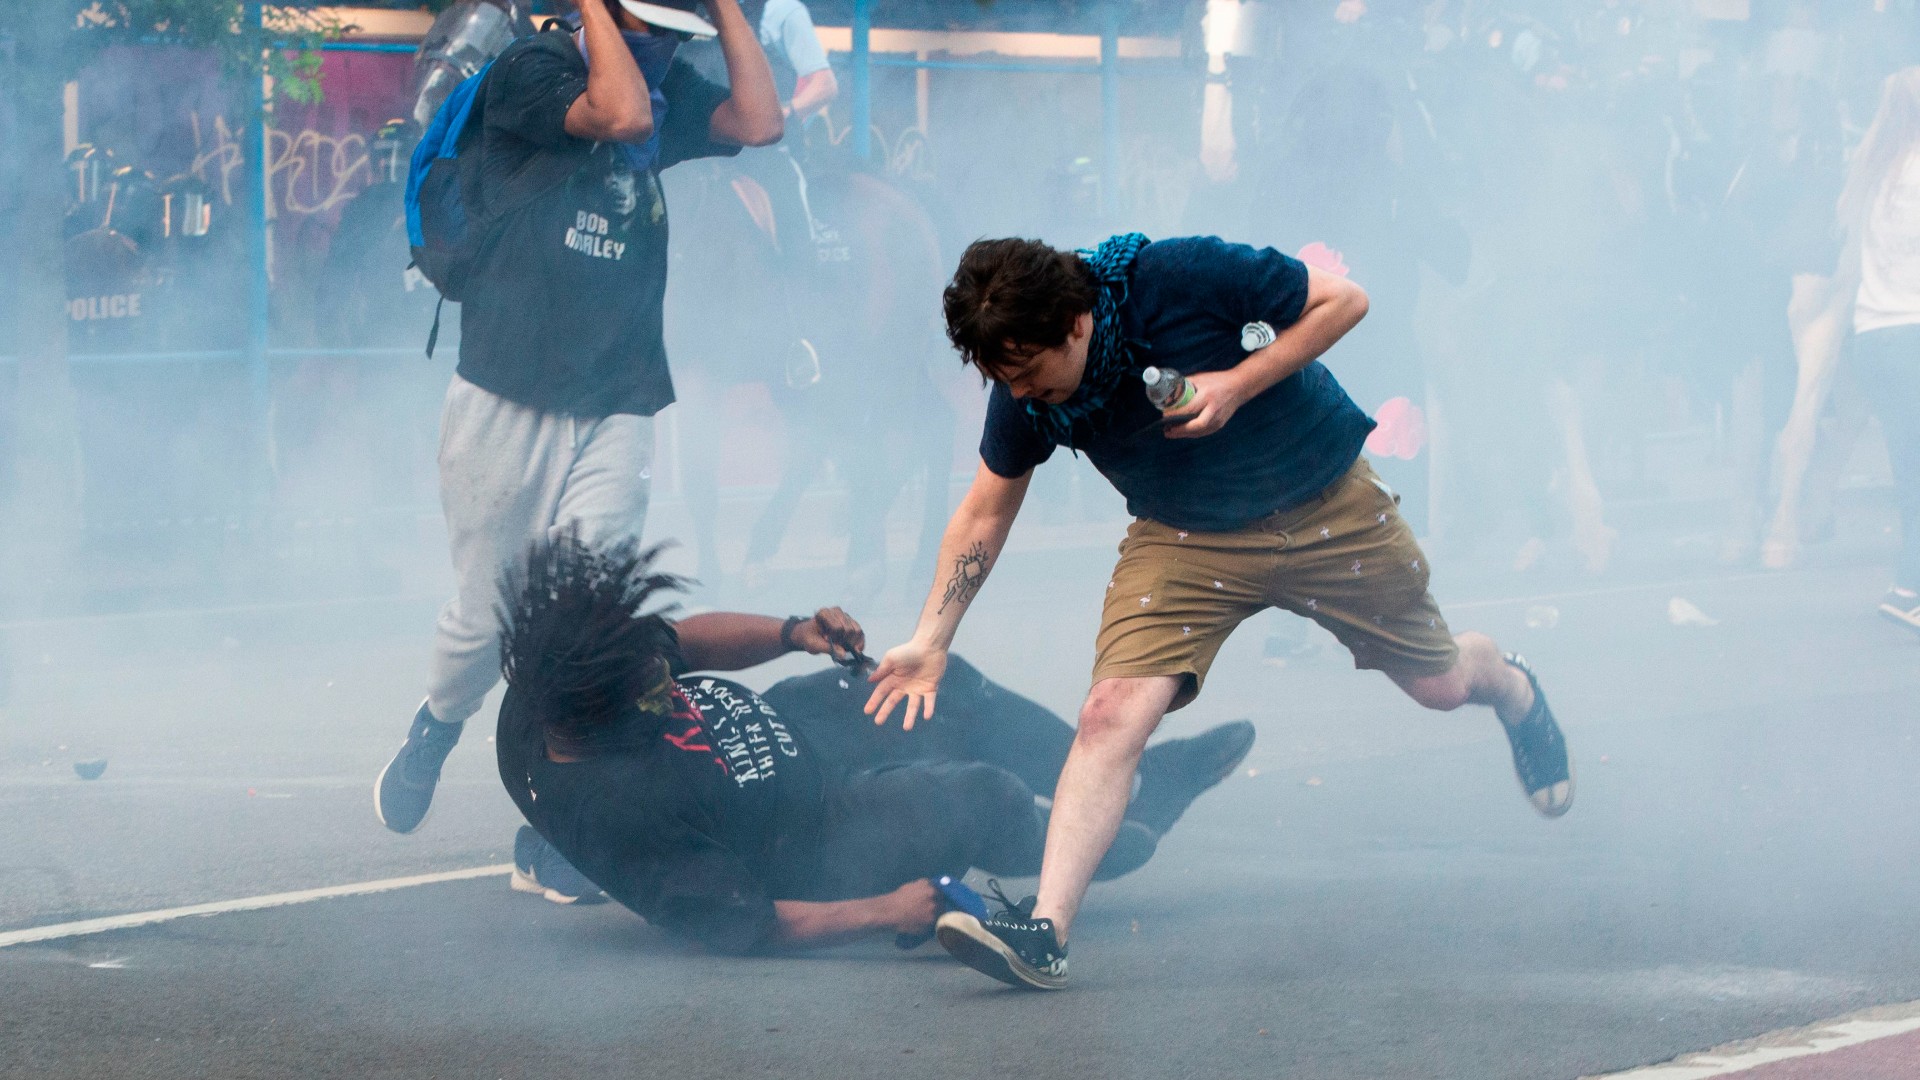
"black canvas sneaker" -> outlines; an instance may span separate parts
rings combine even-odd
[[[936,922],[936,934],[942,946],[959,961],[1010,986],[1042,990],[1060,990],[1066,987],[1067,965],[1066,946],[1058,942],[1051,920],[1032,918],[1033,896],[1017,904],[1009,902],[995,881],[988,884],[1004,909],[985,921],[962,911],[948,911]]]
[[[1527,715],[1515,724],[1503,724],[1509,741],[1517,778],[1535,810],[1545,817],[1556,818],[1567,813],[1573,798],[1573,779],[1565,740],[1535,675],[1527,661],[1517,654],[1508,653],[1502,659],[1525,675],[1533,690],[1533,703]]]

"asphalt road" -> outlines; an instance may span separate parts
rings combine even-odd
[[[1485,715],[1428,716],[1328,649],[1280,667],[1262,661],[1261,623],[1231,640],[1200,703],[1169,720],[1170,734],[1245,715],[1261,727],[1248,767],[1195,807],[1140,873],[1097,890],[1076,931],[1070,993],[1016,994],[953,964],[934,946],[903,955],[882,941],[796,958],[721,960],[695,954],[616,907],[561,909],[481,879],[0,949],[0,1077],[568,1076],[1521,1078],[1569,1078],[1607,1072],[1877,1004],[1920,999],[1920,813],[1912,796],[1920,646],[1870,613],[1883,574],[1854,560],[1783,575],[1726,574],[1663,550],[1595,583],[1441,578],[1452,623],[1485,629],[1533,659],[1570,736],[1580,788],[1574,812],[1556,823],[1534,818],[1513,782],[1503,739]],[[435,815],[415,837],[391,837],[372,820],[368,782],[403,733],[424,665],[433,603],[425,599],[15,628],[9,635],[14,695],[0,718],[0,929],[504,861],[514,821],[477,723],[452,761]],[[1083,689],[1108,552],[1079,550],[1010,559],[984,594],[959,644],[987,672],[1069,714]],[[911,606],[898,598],[867,621],[881,643],[905,631]],[[1674,627],[1666,609],[1680,595],[1720,622]],[[778,613],[805,600],[789,581],[761,605]],[[101,781],[77,780],[72,760],[109,758]],[[1526,628],[1529,608],[1555,609],[1553,629]]]

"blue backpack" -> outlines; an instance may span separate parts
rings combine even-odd
[[[484,81],[495,61],[489,61],[478,72],[459,83],[440,105],[411,156],[404,205],[412,263],[440,292],[442,300],[463,301],[469,273],[491,223],[565,180],[579,165],[578,159],[565,155],[538,155],[512,177],[498,197],[486,202],[480,198],[477,172],[462,155],[473,148],[483,124]],[[566,34],[541,33],[508,47],[575,49]],[[431,356],[439,334],[439,307],[427,343],[427,356]]]
[[[493,61],[489,61],[478,72],[459,83],[438,108],[411,157],[404,199],[408,237],[414,266],[439,290],[444,299],[461,300],[479,229],[471,229],[459,151],[470,120],[480,104],[480,89]]]

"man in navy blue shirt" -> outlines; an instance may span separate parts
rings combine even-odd
[[[1094,871],[1120,825],[1142,749],[1166,712],[1193,701],[1220,646],[1241,620],[1271,606],[1312,618],[1348,646],[1357,667],[1381,671],[1426,708],[1491,705],[1508,734],[1518,777],[1536,811],[1555,818],[1571,806],[1572,784],[1563,737],[1529,668],[1481,633],[1451,634],[1427,588],[1429,567],[1392,494],[1359,455],[1372,424],[1318,359],[1366,315],[1368,300],[1358,285],[1278,253],[1201,237],[1158,242],[1130,233],[1079,254],[1016,238],[971,244],[943,297],[949,337],[963,358],[994,383],[981,445],[982,465],[943,539],[938,576],[912,640],[886,653],[866,709],[882,723],[901,705],[905,727],[932,713],[958,624],[1000,552],[1035,469],[1060,445],[1084,453],[1122,494],[1134,516],[1107,591],[1090,691],[1055,796],[1038,895],[985,921],[950,912],[938,923],[941,940],[961,961],[1014,986],[1064,988],[1067,934]],[[1192,397],[1163,415],[1147,400],[1141,372],[1150,365],[1183,373]]]

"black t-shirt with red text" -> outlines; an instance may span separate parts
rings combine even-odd
[[[821,765],[793,729],[760,696],[734,682],[708,676],[683,676],[676,681],[671,708],[659,714],[633,710],[607,733],[584,760],[559,764],[547,758],[544,732],[525,694],[510,686],[500,713],[495,744],[502,781],[527,820],[571,863],[612,897],[650,922],[724,953],[745,953],[768,943],[778,925],[772,899],[790,894],[807,872],[806,855],[815,849],[824,799]]]

